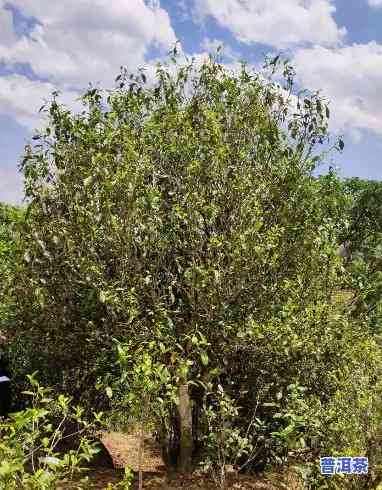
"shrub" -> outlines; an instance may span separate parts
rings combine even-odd
[[[53,398],[49,389],[40,386],[34,375],[28,376],[32,390],[25,393],[31,400],[30,406],[24,410],[11,414],[9,419],[0,421],[0,487],[7,490],[18,489],[27,489],[46,490],[56,488],[56,486],[78,477],[85,471],[85,466],[98,451],[94,438],[89,436],[96,429],[94,424],[100,422],[100,415],[95,415],[95,423],[91,425],[82,418],[83,410],[78,407],[71,407],[71,400],[63,395]],[[79,443],[78,447],[63,454],[56,451],[56,447],[64,438],[75,434],[65,434],[64,430],[67,422],[74,422],[78,427]]]

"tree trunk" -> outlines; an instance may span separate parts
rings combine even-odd
[[[187,473],[191,472],[192,468],[193,439],[192,432],[192,411],[188,385],[185,380],[181,380],[179,384],[179,406],[180,428],[180,448],[177,466],[178,471],[182,473]]]

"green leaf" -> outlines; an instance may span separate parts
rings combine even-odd
[[[83,184],[86,188],[87,187],[91,184],[93,180],[93,176],[88,176],[88,177],[84,179]]]
[[[209,362],[209,358],[206,352],[201,352],[200,356],[201,358],[202,364],[205,366],[207,366]]]

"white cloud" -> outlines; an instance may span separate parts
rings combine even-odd
[[[382,7],[382,0],[368,0],[368,4],[372,7],[378,8]]]
[[[5,8],[6,2],[0,0],[0,60],[11,70],[18,63],[28,63],[36,75],[36,81],[17,75],[0,77],[0,112],[12,116],[21,124],[29,128],[35,127],[42,121],[36,112],[40,106],[43,98],[48,98],[53,89],[59,89],[64,93],[62,100],[73,107],[76,89],[83,89],[90,81],[94,83],[100,82],[105,86],[111,86],[121,65],[127,65],[132,71],[144,64],[149,49],[153,46],[166,51],[175,43],[176,37],[170,23],[170,19],[166,11],[161,8],[158,0],[127,0],[68,0],[64,2],[48,0],[35,0],[28,2],[24,0],[8,0],[8,4],[18,9],[25,16],[34,18],[37,22],[30,34],[18,37],[14,31],[11,11]]]
[[[48,0],[34,0],[30,3],[23,0],[12,0],[8,3],[20,10],[24,15],[36,18],[39,22],[29,36],[23,36],[10,46],[0,44],[0,58],[10,65],[18,62],[29,63],[37,75],[70,86],[87,83],[91,81],[110,85],[122,64],[133,68],[143,63],[150,47],[154,46],[166,50],[175,43],[176,37],[170,23],[170,19],[166,11],[160,8],[158,1],[146,3],[142,0],[81,0],[68,0],[64,2]]]
[[[0,105],[2,114],[13,117],[20,124],[29,129],[33,129],[40,126],[43,122],[43,114],[38,112],[45,99],[47,99],[56,87],[52,84],[48,82],[43,82],[36,80],[31,80],[21,75],[13,74],[6,76],[0,77]],[[81,107],[78,101],[78,94],[73,91],[66,91],[60,96],[60,101],[72,109],[78,109]]]
[[[284,48],[303,43],[316,43],[328,46],[338,44],[345,35],[346,30],[337,26],[333,17],[335,10],[332,0],[284,0],[280,1],[260,0],[194,0],[194,10],[195,18],[202,20],[208,16],[213,16],[220,25],[230,30],[236,38],[245,43],[257,42],[267,44],[279,48]]]
[[[239,59],[241,56],[228,45],[223,41],[219,39],[212,39],[205,37],[202,41],[200,45],[201,48],[208,53],[213,54],[217,52],[218,48],[222,48],[222,54],[226,57],[230,59]]]
[[[310,89],[322,89],[322,94],[328,97],[331,102],[332,121],[331,128],[338,133],[347,132],[351,135],[357,136],[359,130],[368,129],[382,136],[382,98],[380,94],[380,88],[382,84],[382,45],[371,42],[367,44],[355,44],[339,48],[330,49],[320,46],[309,49],[299,49],[295,54],[292,63],[296,69],[299,83]]]

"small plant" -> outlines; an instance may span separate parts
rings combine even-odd
[[[23,393],[31,398],[31,405],[23,411],[11,414],[8,420],[0,420],[0,488],[7,490],[20,489],[44,490],[53,489],[60,485],[79,477],[87,469],[83,467],[89,462],[98,451],[97,444],[91,436],[96,424],[101,422],[101,414],[95,414],[95,422],[91,424],[83,419],[83,410],[79,407],[71,407],[71,399],[62,395],[56,398],[52,397],[51,389],[41,387],[34,375],[28,375],[31,390]],[[61,454],[56,448],[65,438],[78,436],[78,447]],[[75,433],[66,434],[65,429],[68,423],[74,423],[79,430]]]
[[[134,475],[130,467],[125,467],[123,479],[119,482],[114,484],[110,483],[109,483],[105,490],[129,490],[131,487],[132,482],[134,478]]]
[[[253,461],[261,448],[261,439],[258,435],[262,428],[262,421],[256,417],[256,410],[245,428],[238,425],[240,408],[234,399],[224,390],[222,386],[218,385],[216,390],[207,394],[203,415],[207,430],[203,440],[204,446],[204,457],[201,463],[202,469],[211,474],[216,484],[222,489],[226,488],[228,473],[237,473]]]
[[[273,419],[280,425],[280,429],[271,433],[271,437],[282,444],[287,452],[292,451],[298,452],[306,449],[307,445],[304,437],[307,421],[304,415],[308,410],[308,406],[304,400],[305,387],[300,386],[297,382],[289,385],[286,389],[285,399],[283,408],[278,403],[266,405],[273,405],[279,410],[273,415]],[[282,394],[280,391],[276,398],[280,401]],[[284,462],[280,459],[280,463]]]

